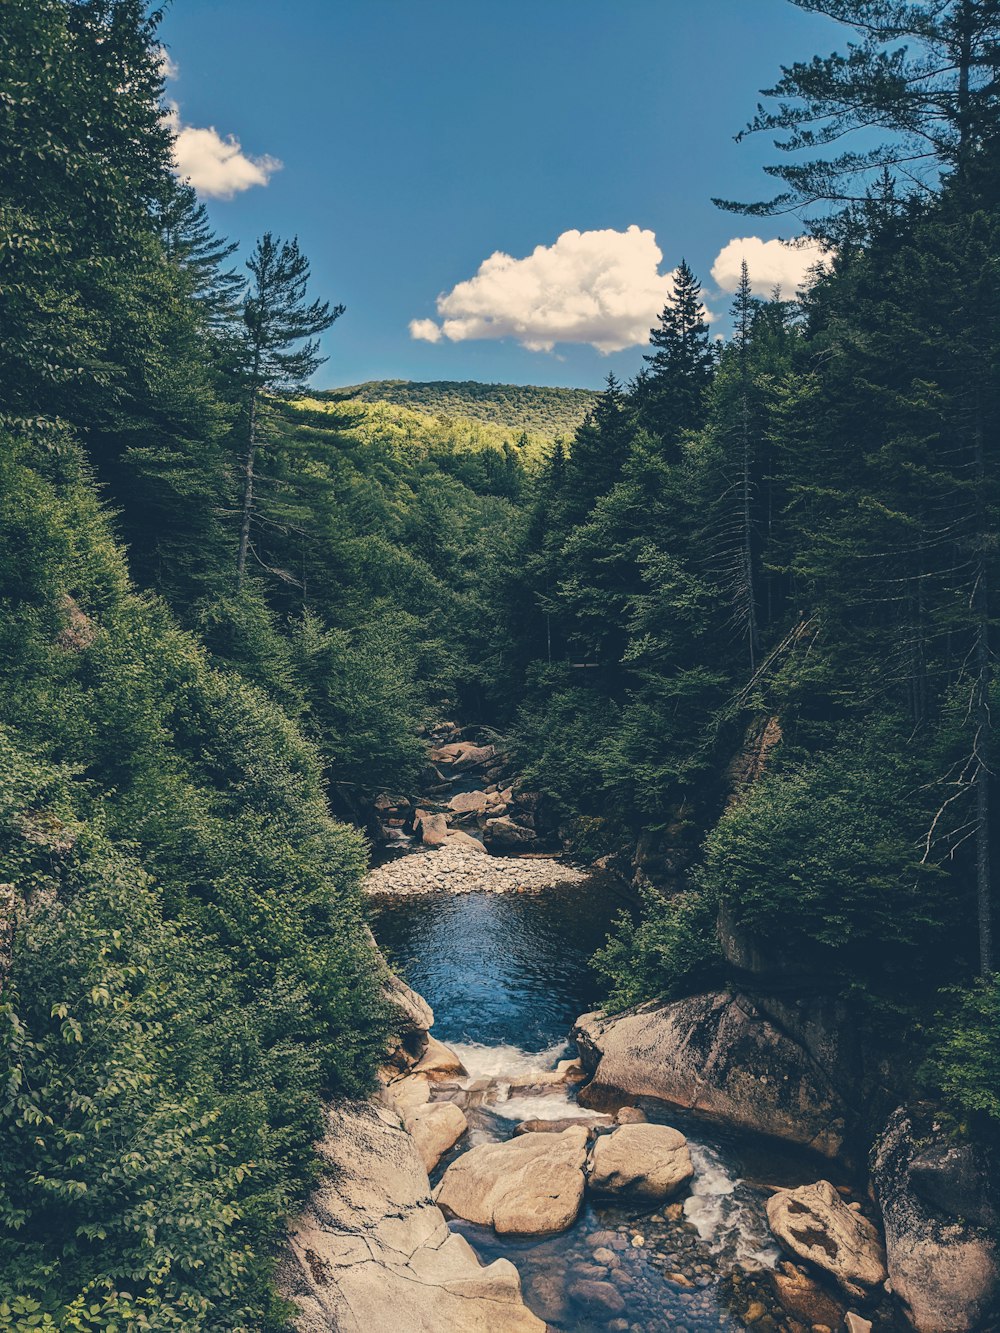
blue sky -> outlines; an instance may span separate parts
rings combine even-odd
[[[298,236],[313,265],[315,294],[347,305],[347,313],[323,340],[330,359],[315,378],[322,387],[376,378],[455,379],[598,386],[610,370],[627,379],[641,364],[642,347],[630,344],[605,355],[598,348],[629,342],[669,270],[684,256],[704,281],[710,309],[723,314],[731,299],[710,276],[718,255],[733,238],[794,235],[796,220],[745,219],[715,210],[711,196],[762,197],[770,185],[760,168],[775,155],[766,141],[732,142],[781,64],[843,45],[842,29],[781,0],[284,0],[174,0],[160,31],[178,75],[168,82],[190,169],[219,231],[249,247],[262,230]],[[471,280],[496,250],[520,260],[545,247],[528,266],[503,262],[437,310],[436,298]],[[758,281],[803,261],[761,248]],[[733,248],[719,271],[731,274],[739,256]],[[230,198],[212,196],[239,184]]]

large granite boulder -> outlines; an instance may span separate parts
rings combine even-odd
[[[603,1112],[639,1098],[653,1098],[691,1110],[719,1123],[805,1145],[829,1157],[837,1157],[844,1149],[848,1114],[845,1104],[807,1051],[776,1026],[747,997],[739,993],[710,993],[673,1002],[644,1004],[613,1015],[592,1012],[578,1019],[573,1035],[592,1080],[579,1094],[580,1104]]]
[[[446,1213],[482,1225],[490,1225],[500,1234],[552,1234],[565,1230],[576,1220],[582,1201],[585,1183],[583,1170],[589,1133],[583,1125],[569,1128],[558,1134],[527,1134],[504,1142],[483,1144],[469,1150],[448,1168],[434,1196]]]
[[[450,1101],[420,1105],[405,1118],[404,1127],[414,1140],[425,1168],[429,1173],[436,1167],[443,1155],[453,1147],[467,1130],[469,1122],[461,1108]]]
[[[485,791],[473,791],[456,794],[448,803],[449,809],[456,814],[472,814],[479,815],[485,813],[490,803],[490,798]]]
[[[816,1183],[774,1193],[767,1201],[766,1209],[769,1226],[786,1251],[831,1275],[848,1295],[863,1300],[886,1279],[887,1274],[883,1247],[877,1229],[860,1212],[849,1208],[831,1184],[822,1180]]]
[[[598,1137],[592,1149],[588,1166],[588,1184],[596,1193],[620,1196],[631,1201],[657,1203],[677,1193],[695,1174],[685,1135],[668,1126],[638,1123],[625,1125]]]
[[[982,1327],[1000,1301],[1000,1256],[996,1235],[996,1219],[988,1193],[991,1170],[974,1147],[950,1143],[930,1114],[901,1107],[894,1112],[874,1148],[872,1178],[885,1229],[889,1279],[919,1333],[961,1333]]]
[[[327,1135],[319,1147],[326,1170],[307,1207],[291,1229],[288,1248],[279,1271],[279,1291],[300,1309],[294,1324],[299,1333],[370,1333],[384,1329],[406,1329],[408,1333],[544,1333],[545,1325],[523,1303],[518,1272],[505,1258],[483,1267],[466,1239],[452,1232],[430,1197],[427,1175],[414,1143],[391,1114],[366,1103],[342,1102],[328,1109]]]

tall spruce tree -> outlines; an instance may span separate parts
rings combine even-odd
[[[246,438],[243,466],[241,522],[237,562],[237,587],[243,586],[255,508],[255,465],[260,436],[262,401],[266,394],[287,393],[301,387],[325,360],[318,352],[318,335],[328,329],[344,313],[345,307],[315,300],[307,303],[306,292],[310,275],[309,262],[299,247],[297,238],[283,242],[268,232],[259,240],[247,265],[252,279],[244,301],[243,316],[246,329]]]
[[[643,357],[650,369],[640,382],[640,414],[643,425],[670,445],[675,446],[684,432],[699,429],[705,420],[705,396],[712,377],[715,359],[709,341],[709,329],[699,281],[683,259],[675,274],[672,294],[650,336],[653,352]]]

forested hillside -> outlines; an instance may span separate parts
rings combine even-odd
[[[930,144],[923,188],[894,183],[888,152],[865,187],[857,160],[783,182],[821,208],[827,266],[798,301],[755,298],[745,276],[724,346],[711,341],[697,277],[683,264],[636,378],[603,391],[393,381],[311,396],[318,335],[351,314],[316,297],[298,243],[264,235],[244,271],[172,167],[157,27],[139,0],[7,0],[0,37],[0,973],[0,1329],[284,1329],[288,1317],[271,1284],[284,1224],[314,1177],[313,1143],[324,1097],[369,1091],[388,1028],[359,888],[369,854],[360,830],[379,791],[404,791],[425,764],[419,727],[444,715],[497,728],[542,804],[539,816],[581,860],[606,856],[642,885],[643,913],[624,921],[600,956],[612,1005],[727,985],[739,970],[721,944],[726,930],[749,940],[791,991],[806,984],[840,1000],[910,1090],[932,1100],[956,1136],[1000,1136],[1000,975],[993,940],[1000,809],[996,737],[1000,543],[1000,140],[997,8],[944,6],[930,37],[965,79],[930,111],[905,60],[874,111],[865,101],[874,68],[787,71],[774,128],[790,133],[824,105]]]
[[[344,399],[370,403],[385,403],[400,406],[441,419],[460,418],[496,425],[506,432],[522,431],[552,439],[573,433],[594,403],[597,394],[592,390],[521,385],[485,384],[472,381],[438,381],[423,383],[399,380],[375,381],[330,391],[319,396],[337,401]]]
[[[285,404],[317,362],[313,337],[340,313],[307,295],[308,264],[296,245],[263,237],[244,283],[191,191],[176,182],[160,107],[161,53],[142,4],[19,0],[5,9],[0,44],[3,320],[0,342],[0,676],[3,1101],[0,1107],[0,1328],[280,1328],[287,1320],[270,1279],[286,1218],[309,1186],[323,1097],[367,1092],[387,1033],[378,965],[363,927],[359,888],[368,853],[359,831],[332,818],[331,809],[364,817],[365,799],[420,764],[419,722],[473,679],[493,568],[510,562],[504,547],[525,472],[513,452],[425,436],[418,444]]]

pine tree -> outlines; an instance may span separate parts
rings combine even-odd
[[[716,199],[721,207],[755,216],[787,213],[817,204],[863,205],[873,178],[887,171],[903,192],[920,196],[939,187],[942,171],[964,171],[997,133],[1000,83],[1000,0],[791,0],[800,9],[825,15],[854,30],[859,39],[850,44],[846,55],[837,53],[784,67],[781,80],[762,94],[778,103],[772,111],[762,106],[743,134],[776,133],[775,146],[787,153],[810,153],[839,144],[855,132],[884,131],[888,137],[877,146],[765,168],[787,188],[771,200],[748,205]],[[830,218],[822,217],[813,224],[818,233],[830,234]]]
[[[297,238],[285,243],[268,232],[258,242],[247,266],[253,279],[244,301],[246,397],[246,443],[243,465],[243,499],[237,567],[237,587],[243,586],[255,506],[254,488],[256,455],[259,443],[261,409],[264,395],[286,393],[301,387],[324,361],[318,350],[318,337],[344,313],[345,307],[315,300],[306,304],[306,291],[310,275],[310,264],[299,248]]]
[[[569,524],[583,521],[599,497],[608,493],[620,477],[628,455],[632,433],[632,419],[620,381],[611,373],[607,378],[605,387],[593,408],[576,432],[566,465],[566,501],[565,518]]]
[[[699,429],[705,420],[705,396],[712,377],[715,359],[709,341],[709,330],[699,282],[686,262],[682,261],[674,277],[673,293],[664,308],[657,326],[651,330],[650,341],[655,351],[643,357],[650,369],[640,384],[640,413],[643,424],[671,446],[676,446],[684,432]]]

